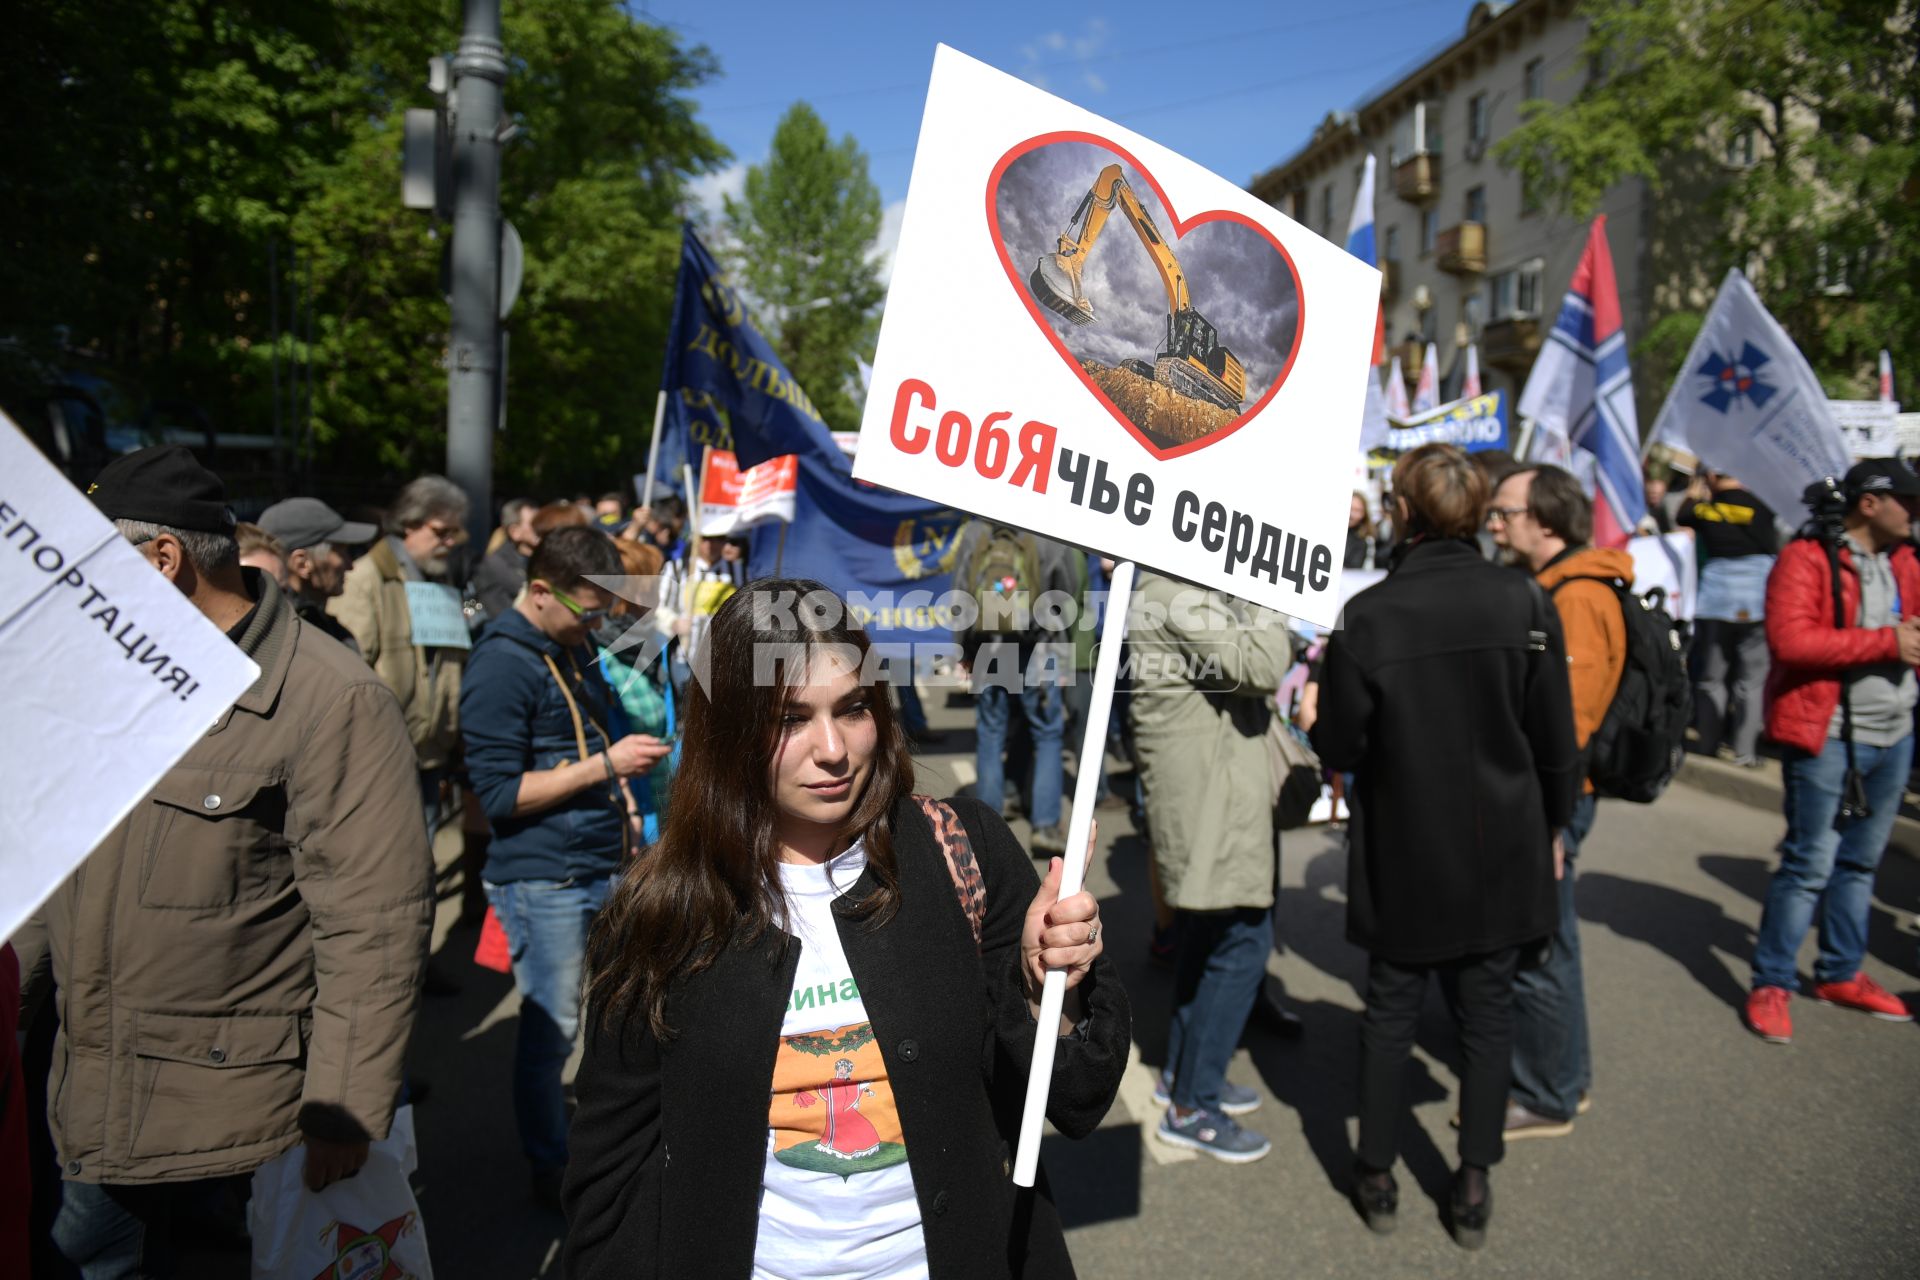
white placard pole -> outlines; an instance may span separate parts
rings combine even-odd
[[[1132,561],[1119,561],[1110,582],[1084,736],[1079,748],[1077,774],[1059,894],[1062,899],[1079,892],[1083,884],[1100,775],[1102,770],[1121,647],[1136,567]],[[1065,992],[1066,970],[1052,969],[1046,974],[1013,1175],[1014,1184],[1026,1188],[1034,1185]]]
[[[666,393],[663,387],[657,395],[653,432],[650,442],[644,492],[640,496],[640,505],[651,508],[658,464],[661,431],[663,426],[666,401]]]

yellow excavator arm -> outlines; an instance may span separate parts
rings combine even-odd
[[[1038,302],[1077,325],[1093,324],[1096,315],[1082,285],[1083,268],[1117,205],[1154,263],[1166,293],[1168,306],[1167,345],[1151,366],[1138,362],[1154,379],[1188,396],[1203,398],[1229,408],[1238,408],[1245,395],[1245,373],[1239,361],[1220,343],[1213,327],[1193,307],[1185,275],[1177,258],[1115,162],[1102,169],[1058,238],[1058,252],[1041,257],[1028,282]]]
[[[1088,324],[1094,319],[1091,303],[1086,299],[1081,282],[1083,268],[1117,204],[1153,260],[1166,291],[1170,314],[1191,307],[1185,276],[1178,261],[1124,177],[1120,165],[1111,164],[1102,169],[1058,240],[1058,252],[1050,263],[1043,258],[1041,270],[1056,265],[1069,287],[1064,297],[1081,315],[1067,317]]]

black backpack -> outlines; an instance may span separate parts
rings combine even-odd
[[[1602,722],[1586,745],[1586,772],[1598,795],[1649,804],[1662,794],[1684,761],[1684,734],[1692,714],[1692,693],[1681,629],[1665,608],[1665,589],[1658,587],[1636,596],[1621,579],[1588,579],[1609,584],[1621,604],[1627,638],[1627,653],[1619,686]],[[1553,586],[1553,594],[1569,582],[1583,579],[1570,577]]]

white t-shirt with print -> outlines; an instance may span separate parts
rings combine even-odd
[[[769,1127],[753,1274],[756,1280],[914,1280],[928,1276],[923,1232],[898,1113],[882,1058],[831,913],[832,902],[854,884],[866,865],[864,845],[859,842],[824,866],[781,864],[780,871],[788,902],[789,930],[801,943],[798,966],[782,1028],[770,1100]]]

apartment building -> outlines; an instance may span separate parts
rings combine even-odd
[[[1301,150],[1248,184],[1253,194],[1338,244],[1344,239],[1366,154],[1376,157],[1376,246],[1382,268],[1387,340],[1412,388],[1426,342],[1435,342],[1444,392],[1458,389],[1465,343],[1478,341],[1484,386],[1518,397],[1585,245],[1587,223],[1544,207],[1492,153],[1493,145],[1521,124],[1521,105],[1533,99],[1567,102],[1593,77],[1607,72],[1581,50],[1587,27],[1570,0],[1519,0],[1506,4],[1484,2],[1473,5],[1462,37],[1352,110],[1330,112]],[[1644,182],[1635,178],[1616,187],[1603,202],[1628,343],[1642,337],[1655,296],[1648,246],[1654,242],[1654,209]],[[1666,388],[1635,379],[1641,424],[1649,423]]]

